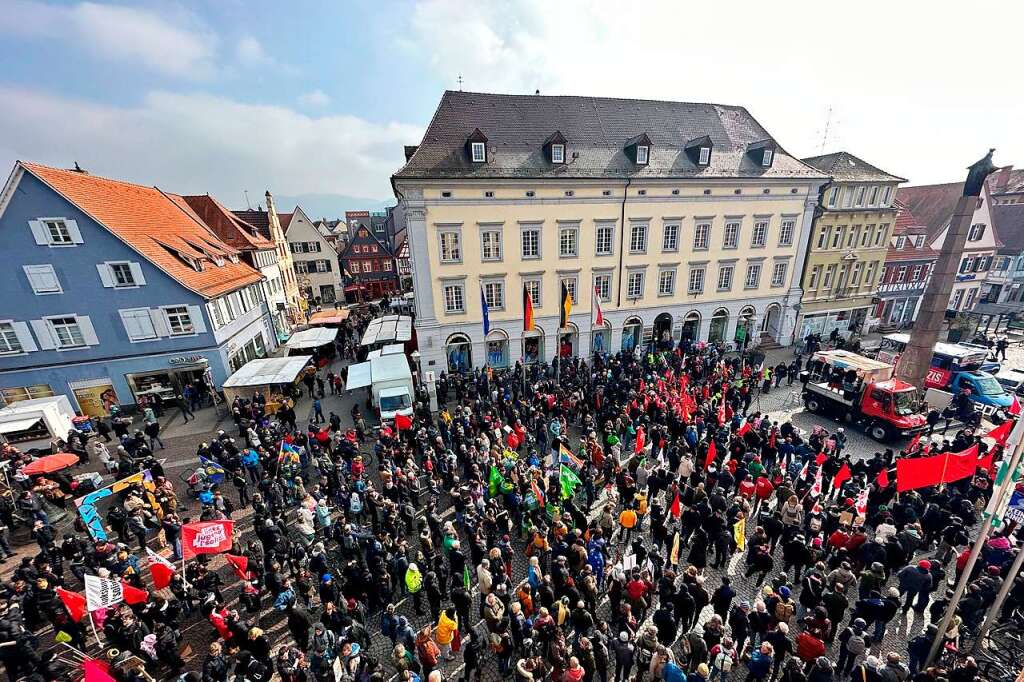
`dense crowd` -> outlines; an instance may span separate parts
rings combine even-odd
[[[141,658],[157,678],[268,680],[275,672],[284,680],[465,680],[496,674],[523,682],[716,682],[726,680],[805,682],[968,682],[980,674],[972,659],[924,667],[937,623],[949,601],[951,580],[964,568],[968,544],[993,486],[987,470],[950,485],[897,493],[893,449],[851,458],[843,429],[802,431],[789,421],[778,421],[751,409],[768,373],[709,346],[563,361],[557,372],[545,365],[443,376],[438,387],[442,411],[431,415],[421,394],[409,429],[392,423],[373,428],[359,411],[304,423],[289,405],[270,416],[261,394],[232,404],[237,432],[218,434],[197,451],[220,475],[195,481],[202,510],[192,520],[238,519],[231,554],[247,559],[238,577],[212,555],[200,555],[146,601],[93,614],[108,646]],[[28,489],[16,503],[33,522],[39,554],[23,560],[3,587],[0,616],[0,656],[11,679],[53,680],[49,650],[54,636],[83,650],[89,643],[89,621],[71,619],[54,588],[80,589],[84,574],[118,578],[147,589],[146,548],[166,544],[172,563],[180,559],[184,507],[153,457],[149,439],[124,437],[118,449],[124,472],[147,467],[154,477],[156,510],[141,485],[121,491],[106,519],[114,540],[92,542],[81,527],[58,535]],[[1017,542],[1012,524],[992,536],[944,640],[953,646],[977,626],[1013,559]],[[186,665],[181,632],[203,618],[215,641]],[[966,429],[928,446],[932,452],[957,452],[982,439]],[[885,644],[912,608],[917,614],[905,649]],[[307,386],[315,398],[336,387],[333,376]],[[109,673],[118,680],[141,679],[116,661]],[[376,636],[390,639],[390,655],[373,654]],[[1006,610],[1024,603],[1024,588],[1017,582]]]

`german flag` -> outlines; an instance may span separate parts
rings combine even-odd
[[[565,328],[568,326],[569,316],[571,312],[573,304],[573,300],[565,283],[564,280],[561,285],[560,319],[559,328]]]
[[[535,326],[534,312],[532,298],[528,289],[524,284],[523,291],[524,325],[522,330],[526,331],[535,331]]]

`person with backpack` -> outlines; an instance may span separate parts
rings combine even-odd
[[[738,659],[738,653],[731,638],[726,636],[720,643],[715,645],[710,651],[711,663],[711,667],[708,682],[715,682],[728,679]]]
[[[428,624],[417,635],[415,643],[417,657],[420,663],[424,677],[428,676],[438,665],[441,650],[432,638],[431,628]]]
[[[865,631],[867,624],[863,618],[857,618],[839,634],[839,654],[837,662],[837,670],[842,673],[848,673],[870,647],[871,638]]]
[[[767,678],[771,671],[773,666],[773,647],[766,642],[762,644],[750,654],[746,664],[748,671],[746,682],[762,682]]]

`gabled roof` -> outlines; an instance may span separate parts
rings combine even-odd
[[[1008,194],[1017,194],[1024,193],[1024,169],[1015,169],[1011,166],[1002,167],[987,178],[987,183],[990,191],[993,195]]]
[[[268,250],[276,248],[274,243],[261,235],[257,229],[239,218],[210,195],[204,195],[184,196],[183,198],[190,207],[217,236],[226,243],[240,250]]]
[[[805,158],[803,162],[828,174],[836,181],[841,182],[906,182],[906,179],[888,173],[845,151]]]
[[[286,233],[291,222],[294,212],[292,213],[278,213],[279,221],[283,231]]]
[[[379,257],[394,257],[391,249],[374,235],[374,231],[367,226],[363,226],[367,233],[367,236],[359,236],[359,230],[354,231],[350,236],[350,239],[344,244],[344,248],[340,251],[339,256],[341,258],[349,257],[352,247],[356,244],[364,244],[368,243],[375,244],[379,247],[379,254],[371,254]],[[352,257],[364,257],[369,254],[351,254]]]
[[[232,262],[231,257],[237,259],[238,251],[221,240],[214,234],[181,196],[164,192],[158,189],[100,177],[77,171],[57,169],[37,164],[21,162],[23,167],[179,283],[205,297],[213,298],[261,280],[263,275],[242,261]],[[176,254],[200,260],[204,270],[197,271]],[[214,258],[223,258],[223,265],[215,265]]]
[[[1005,250],[1017,252],[1024,251],[1024,204],[1004,204],[992,206],[992,215],[996,233],[1002,242]]]
[[[887,252],[886,261],[931,260],[937,258],[938,252],[929,246],[931,239],[928,235],[927,226],[921,225],[912,212],[903,204],[897,200],[894,204],[897,214],[892,237],[907,236],[904,248],[898,250],[895,246],[896,239],[891,242]],[[925,245],[919,248],[914,245],[915,237],[925,235]]]
[[[256,228],[260,235],[269,240],[273,239],[271,234],[270,225],[269,214],[266,210],[260,209],[250,209],[246,210],[233,210],[232,213],[237,217],[246,223]]]
[[[947,226],[958,201],[962,194],[964,185],[963,182],[898,188],[897,197],[914,215],[920,223],[927,226],[930,236],[934,237]]]
[[[735,177],[825,179],[825,175],[778,149],[772,167],[762,167],[747,156],[747,144],[772,138],[743,107],[704,104],[591,97],[492,94],[446,91],[421,142],[395,178],[536,178],[540,177],[601,178],[647,177]],[[544,158],[543,143],[556,129],[571,141],[575,158],[571,164],[553,166]],[[708,134],[716,149],[709,167],[698,167],[682,149],[689,140]],[[468,136],[477,129],[487,132],[489,151],[486,163],[473,164],[464,149]],[[651,156],[646,167],[632,163],[625,150],[628,142],[645,132],[651,142]]]

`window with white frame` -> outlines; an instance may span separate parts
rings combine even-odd
[[[840,188],[837,186],[831,188],[828,195],[826,203],[828,207],[832,208],[836,206],[839,196],[840,192]]]
[[[541,283],[540,279],[527,279],[523,282],[525,290],[530,294],[532,303],[535,308],[539,308],[541,305]]]
[[[761,248],[765,246],[767,241],[768,225],[770,224],[765,220],[756,220],[754,225],[751,244],[752,248]]]
[[[611,274],[599,274],[594,276],[594,281],[595,291],[600,300],[606,302],[611,300]]]
[[[734,271],[734,266],[731,264],[724,264],[719,266],[717,288],[718,292],[731,291]]]
[[[820,250],[826,248],[829,239],[831,227],[823,225],[820,229],[818,236],[817,243],[817,248]]]
[[[135,287],[137,285],[130,263],[124,262],[112,262],[108,264],[115,288],[130,287]]]
[[[795,220],[791,219],[783,219],[780,224],[779,241],[779,246],[791,246],[793,243],[793,237],[795,229]]]
[[[737,221],[726,221],[724,228],[723,248],[730,249],[738,248],[739,237],[741,224]]]
[[[439,233],[440,243],[440,261],[443,263],[454,263],[461,262],[461,257],[460,234],[454,231],[443,231]]]
[[[464,288],[463,283],[448,283],[443,286],[445,309],[445,313],[461,313],[465,311]]]
[[[887,235],[889,224],[879,224],[878,227],[875,238],[874,245],[875,247],[879,247],[883,245],[887,239]]]
[[[573,225],[569,226],[564,225],[559,227],[559,256],[563,258],[578,256],[578,226]]]
[[[833,233],[831,245],[832,249],[838,248],[843,245],[843,240],[845,235],[846,225],[842,226],[837,226]]]
[[[908,266],[904,265],[899,267],[897,271],[896,282],[899,283],[906,281],[906,277],[908,272]]]
[[[864,201],[866,188],[864,187],[858,187],[856,193],[855,207],[860,207],[864,205]]]
[[[708,147],[699,147],[699,165],[708,165],[710,158],[711,149]]]
[[[882,197],[880,205],[882,207],[887,207],[890,205],[892,190],[892,186],[885,186],[882,193]]]
[[[373,262],[368,260],[362,262],[363,268],[363,272],[368,273],[372,272],[373,268]]]
[[[875,270],[877,266],[877,262],[871,262],[866,266],[865,270],[865,274],[864,283],[869,286],[874,286],[874,282]]]
[[[473,142],[471,145],[471,149],[472,161],[478,163],[486,161],[486,152],[485,143],[481,142]]]
[[[978,241],[982,239],[986,226],[982,223],[972,224],[969,230],[967,240],[970,241]]]
[[[331,272],[331,265],[329,260],[317,260],[316,263],[316,268],[317,272],[322,273]]]
[[[24,349],[12,322],[0,322],[0,354],[6,354],[21,353]]]
[[[773,268],[771,282],[771,287],[780,287],[784,286],[785,282],[788,264],[785,262],[775,262]]]
[[[811,290],[817,289],[818,284],[821,274],[821,265],[814,265],[811,270],[808,281],[807,288]]]
[[[614,226],[610,224],[602,224],[598,223],[595,229],[595,254],[598,256],[612,255],[613,251]]]
[[[659,271],[658,294],[660,296],[670,296],[674,294],[675,288],[675,282],[676,272],[673,268]]]
[[[387,272],[388,272],[392,271],[393,267],[392,265],[392,261],[388,260],[386,260],[383,264],[383,270]]]
[[[852,206],[855,189],[851,187],[843,189],[841,200],[841,208],[851,208]]]
[[[521,231],[521,259],[536,259],[540,258],[540,227],[524,227]]]
[[[689,271],[688,284],[688,294],[701,294],[704,290],[705,274],[706,270],[705,266],[692,266]]]
[[[51,245],[70,245],[75,242],[70,229],[66,221],[62,220],[44,220],[43,224],[46,230],[48,236],[48,240]]]
[[[635,223],[631,225],[630,244],[630,253],[642,253],[646,252],[647,246],[647,232],[648,228],[647,224],[641,223]]]
[[[831,264],[826,267],[823,278],[822,283],[822,288],[827,290],[832,288],[833,280],[835,273],[836,268],[835,264]]]
[[[752,263],[747,265],[746,273],[744,283],[744,288],[749,289],[757,288],[759,285],[759,281],[762,267],[760,263]]]
[[[38,295],[54,294],[62,293],[62,288],[54,269],[51,264],[42,264],[38,265],[24,265],[23,269],[34,293]]]
[[[561,277],[561,284],[564,284],[570,297],[574,303],[577,301],[577,279],[574,275],[573,277]]]
[[[875,206],[877,202],[879,191],[879,186],[872,186],[869,193],[868,198],[868,206]]]
[[[910,277],[910,281],[915,282],[920,281],[923,268],[923,266],[919,264],[914,266]]]
[[[662,250],[666,252],[673,252],[678,250],[679,229],[679,225],[674,223],[669,223],[664,225],[663,230],[663,243]]]
[[[627,273],[627,298],[632,299],[637,299],[643,297],[644,285],[644,271],[632,271]]]
[[[553,144],[551,147],[551,157],[552,163],[560,164],[565,162],[565,146],[562,144]]]
[[[850,228],[849,234],[846,245],[849,248],[855,248],[857,244],[859,237],[861,229],[861,225],[855,225]]]
[[[73,317],[62,317],[48,318],[47,322],[53,333],[58,348],[71,348],[84,347],[86,343],[81,327],[77,318]]]
[[[896,240],[895,248],[898,250],[905,248],[908,239],[904,236],[898,236]]]
[[[765,149],[763,153],[762,162],[761,166],[767,167],[772,165],[773,150],[769,149]]]
[[[873,224],[869,224],[864,227],[864,230],[862,235],[860,244],[861,248],[865,248],[871,244],[873,236],[875,225]]]
[[[501,230],[495,229],[486,229],[481,231],[481,259],[484,261],[500,261],[502,257],[502,234]]]
[[[705,250],[709,249],[711,225],[708,223],[697,223],[694,228],[694,233],[693,248],[696,250]]]
[[[649,147],[646,145],[638,145],[636,149],[636,158],[638,164],[647,164],[649,160]]]
[[[926,236],[922,234],[923,235],[918,235],[914,237],[914,244],[916,248],[924,248]]]
[[[858,262],[853,265],[851,277],[851,283],[850,281],[852,287],[860,287],[862,263]]]
[[[505,299],[504,294],[504,282],[500,281],[486,281],[483,286],[484,290],[484,297],[490,310],[499,310],[504,308]]]
[[[135,341],[151,340],[159,338],[153,320],[151,311],[147,308],[138,308],[136,309],[125,309],[119,311],[126,332],[130,340]]]

